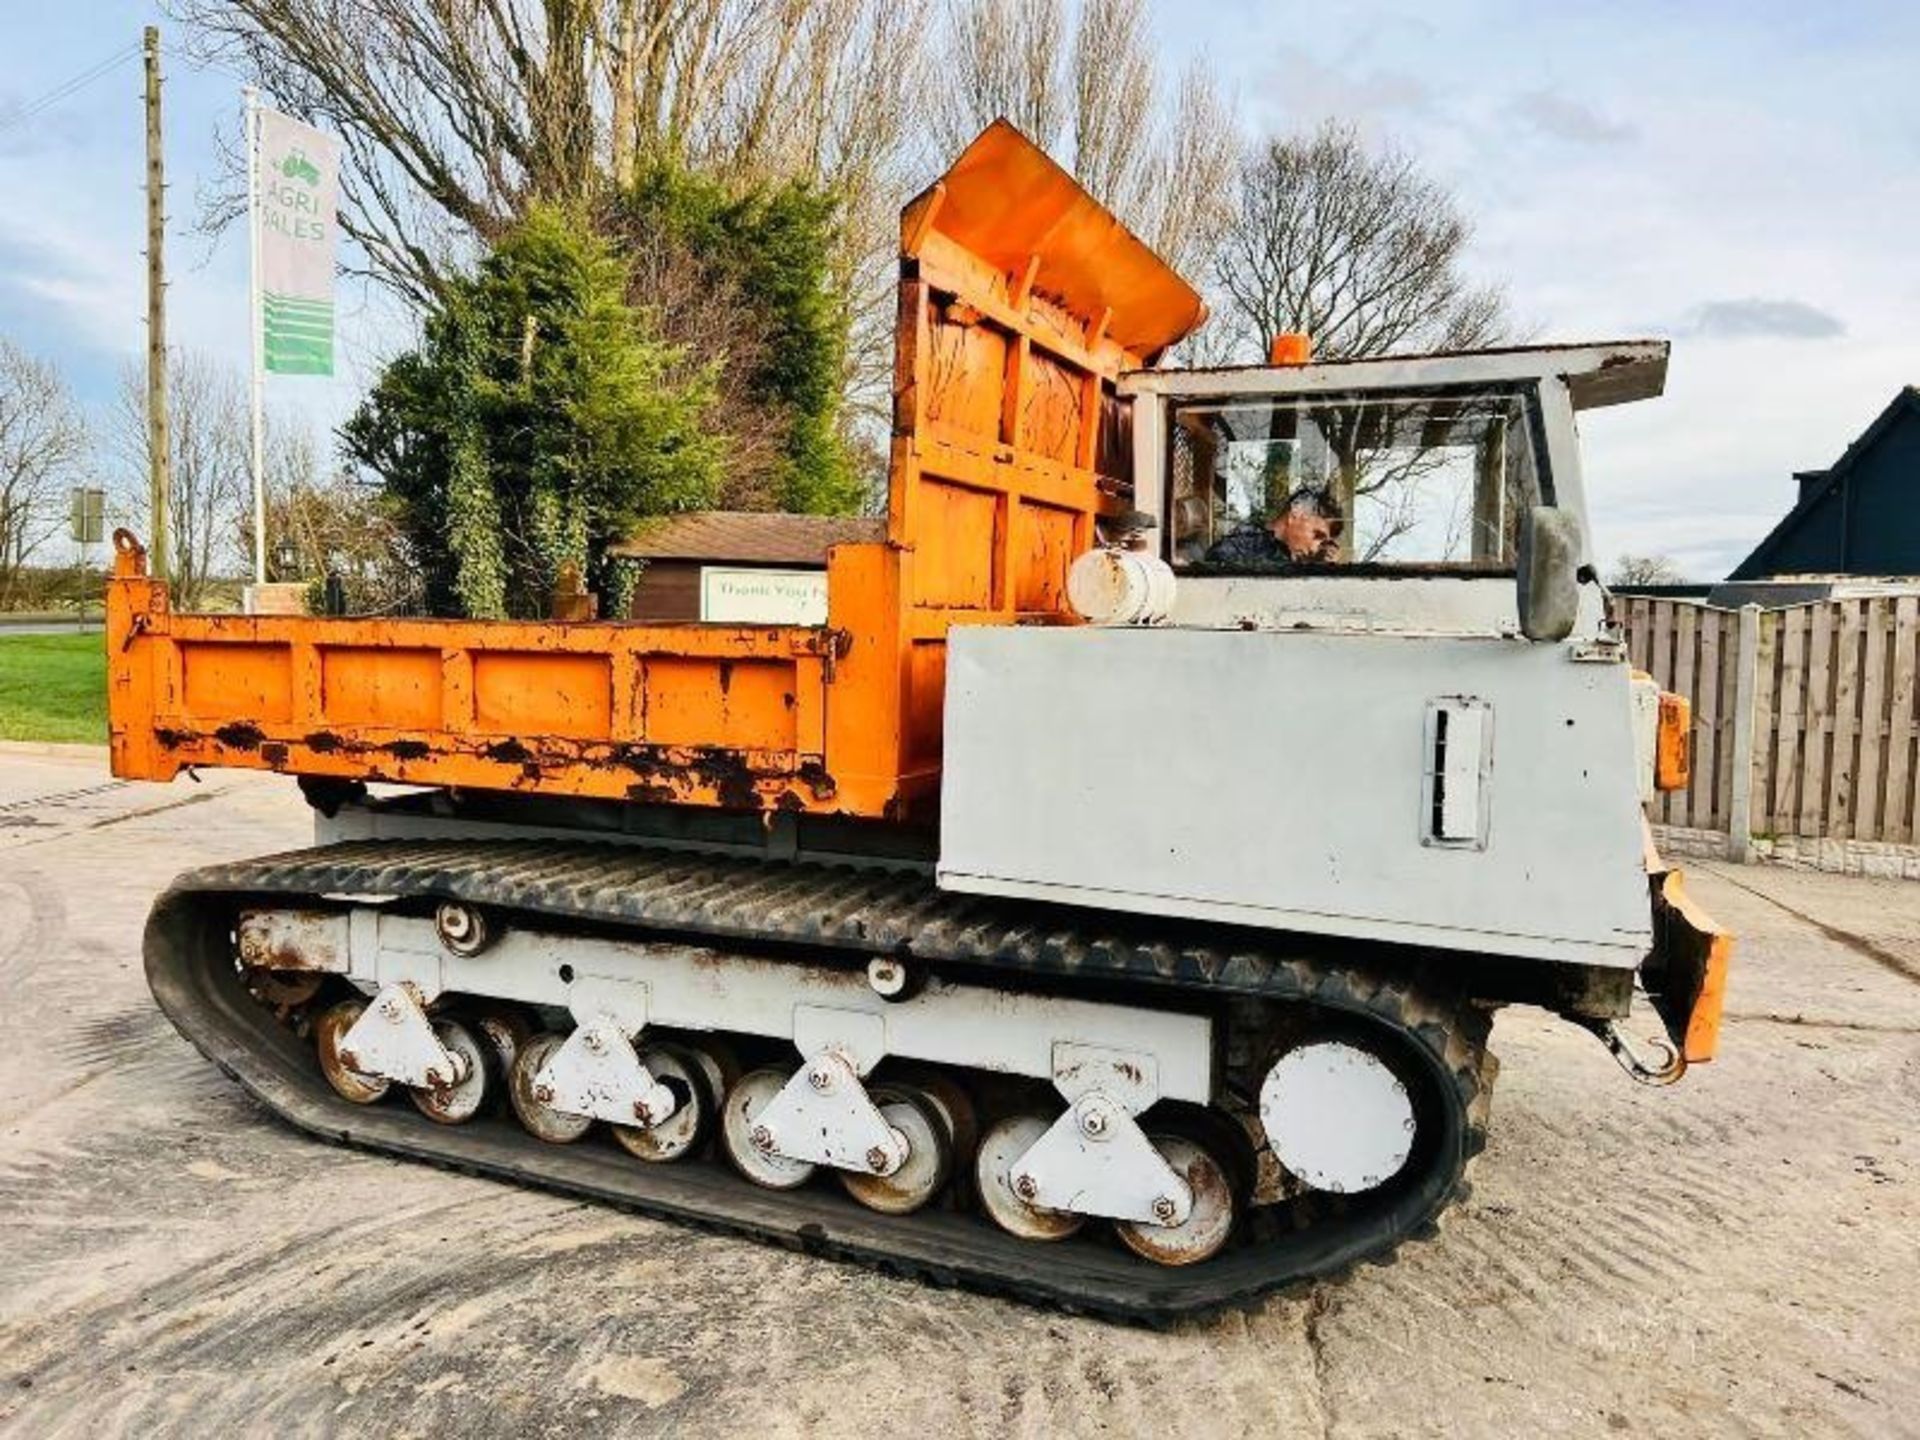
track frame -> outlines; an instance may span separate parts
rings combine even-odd
[[[328,1140],[557,1191],[919,1279],[1139,1324],[1164,1324],[1254,1302],[1272,1291],[1386,1257],[1403,1238],[1425,1235],[1463,1189],[1466,1163],[1483,1146],[1492,1060],[1484,1048],[1487,1014],[1460,997],[1378,970],[1281,957],[1252,945],[1224,950],[1176,927],[1081,923],[1053,912],[1043,934],[1027,907],[942,896],[924,878],[569,843],[364,842],[209,868],[184,876],[155,903],[145,937],[147,979],[164,1013],[197,1048],[282,1120]],[[981,1217],[935,1209],[900,1219],[865,1211],[831,1188],[776,1194],[753,1189],[719,1165],[644,1166],[612,1146],[542,1146],[506,1119],[455,1127],[424,1126],[409,1108],[352,1106],[328,1089],[306,1044],[249,993],[233,957],[233,920],[247,905],[296,903],[327,895],[376,893],[422,903],[455,900],[551,924],[588,924],[630,935],[788,943],[798,953],[905,954],[943,970],[1022,976],[1027,984],[1070,976],[1168,1004],[1240,996],[1311,1006],[1399,1034],[1439,1103],[1428,1162],[1418,1178],[1377,1203],[1331,1205],[1327,1217],[1299,1230],[1254,1236],[1192,1270],[1170,1270],[1098,1243],[1039,1247],[1000,1233]],[[850,887],[866,897],[859,906],[834,907]],[[807,918],[791,919],[795,897]]]

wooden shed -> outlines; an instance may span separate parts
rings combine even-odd
[[[629,618],[653,622],[701,621],[823,624],[826,617],[825,573],[828,550],[835,545],[878,542],[885,538],[883,519],[768,512],[700,511],[651,519],[627,539],[610,547],[610,553],[643,561],[644,569],[634,595]]]

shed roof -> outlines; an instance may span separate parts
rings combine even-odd
[[[885,539],[885,522],[879,519],[770,512],[700,511],[652,518],[640,525],[629,537],[610,546],[609,553],[637,559],[700,561],[720,563],[824,566],[830,546],[852,543],[874,543]]]

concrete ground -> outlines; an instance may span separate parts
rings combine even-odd
[[[1474,1195],[1433,1242],[1408,1246],[1395,1264],[1238,1316],[1165,1334],[1132,1331],[911,1284],[545,1195],[322,1146],[274,1122],[175,1035],[150,1004],[139,970],[139,927],[154,892],[183,867],[305,843],[308,821],[290,782],[226,773],[160,787],[112,783],[94,754],[0,753],[0,1430],[22,1435],[367,1433],[545,1435],[590,1428],[679,1435],[936,1434],[1718,1435],[1920,1434],[1920,885],[1700,866],[1697,893],[1741,938],[1722,1059],[1667,1092],[1634,1087],[1592,1039],[1532,1011],[1506,1011],[1493,1036],[1504,1067]]]

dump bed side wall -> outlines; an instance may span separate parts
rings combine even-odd
[[[858,689],[858,669],[886,665],[874,651],[842,665],[832,630],[790,627],[572,625],[434,620],[360,620],[171,614],[153,581],[125,577],[109,587],[111,736],[116,774],[161,780],[199,764],[269,768],[307,775],[690,803],[818,809],[884,808],[889,796],[872,792],[885,763],[867,764],[844,795],[828,764],[828,673]]]

